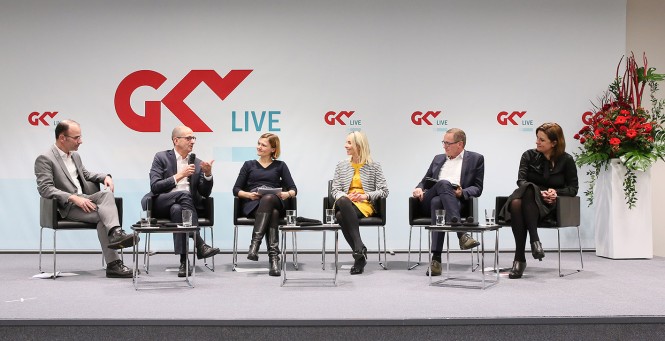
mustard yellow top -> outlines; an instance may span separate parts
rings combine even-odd
[[[365,194],[362,185],[359,171],[363,164],[350,163],[354,169],[354,174],[351,181],[348,193],[356,193]],[[370,201],[365,200],[360,202],[353,202],[355,205],[366,218],[374,213],[374,209]]]

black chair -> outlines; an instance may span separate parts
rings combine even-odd
[[[360,218],[359,223],[359,227],[377,227],[378,244],[378,250],[379,264],[384,270],[388,269],[387,253],[385,232],[386,218],[386,198],[381,198],[372,202],[377,214],[373,215],[374,216]],[[325,209],[332,209],[335,202],[335,200],[332,196],[331,192],[332,186],[332,180],[328,180],[328,196],[323,198],[323,211],[322,209],[323,220],[325,223]],[[381,261],[381,234],[383,234],[383,254],[384,262]],[[325,253],[325,234],[324,232],[323,245],[323,249]]]
[[[212,197],[202,197],[203,210],[197,209],[198,221],[198,225],[201,229],[203,233],[203,239],[207,242],[206,228],[210,230],[211,238],[210,246],[214,248],[214,198]],[[144,265],[147,271],[149,267],[149,259],[150,241],[150,235],[149,232],[146,236],[144,244]],[[158,225],[172,225],[176,224],[170,220],[170,217],[157,217],[153,215],[151,218],[155,218]],[[215,270],[215,261],[213,256],[212,259],[212,267],[207,262],[207,258],[204,258],[204,266],[214,272]],[[148,198],[147,207],[152,207],[152,198]]]
[[[39,272],[43,274],[42,267],[43,233],[45,228],[53,229],[53,279],[55,280],[57,276],[56,265],[57,248],[56,247],[56,235],[59,230],[96,230],[98,223],[77,222],[61,218],[58,210],[57,199],[49,199],[40,197],[40,236],[39,259]],[[119,220],[120,225],[122,225],[123,217],[123,201],[121,197],[115,197]],[[100,188],[99,183],[94,183],[83,180],[88,183],[85,187],[96,188],[98,192]],[[104,268],[105,261],[102,253],[102,268]],[[124,254],[121,248],[121,255],[124,260]]]
[[[233,217],[234,231],[233,254],[233,265],[232,270],[236,272],[237,264],[238,242],[238,226],[249,226],[253,227],[256,219],[245,216],[242,211],[239,197],[234,197],[234,204]],[[285,210],[297,210],[297,197],[292,197],[285,200]],[[294,246],[293,259],[294,268],[298,269],[297,254],[297,240],[294,232],[292,235],[292,242]],[[281,218],[278,224],[281,225],[286,225],[286,221],[285,218]]]
[[[408,216],[410,228],[409,237],[409,245],[407,263],[407,269],[410,270],[418,266],[422,261],[422,236],[423,228],[431,225],[431,217],[421,212],[419,199],[413,197],[409,197],[409,216]],[[472,216],[474,221],[478,221],[478,198],[474,197],[471,197],[464,202],[460,214],[462,221],[465,221],[467,217]],[[412,267],[410,264],[412,233],[413,227],[419,227],[419,248],[418,261]],[[473,264],[473,249],[472,250],[472,266]]]
[[[580,199],[578,196],[574,197],[558,196],[556,203],[556,220],[550,223],[542,221],[539,224],[538,228],[551,229],[557,229],[558,267],[559,277],[561,277],[583,271],[583,262],[581,242],[579,227],[580,225]],[[571,273],[566,274],[562,274],[561,269],[561,250],[560,229],[567,227],[575,227],[577,231],[578,242],[581,268]],[[507,201],[508,197],[504,196],[497,196],[496,199],[495,211],[497,215],[496,224],[504,226],[510,226],[509,222],[499,219],[498,214]]]

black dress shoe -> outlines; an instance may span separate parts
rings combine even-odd
[[[361,274],[364,272],[364,268],[367,262],[366,263],[367,255],[367,251],[366,247],[363,247],[362,250],[353,252],[354,264],[350,270],[350,274],[352,275]]]
[[[132,270],[127,267],[123,264],[122,260],[117,260],[107,264],[106,271],[106,278],[133,278]]]
[[[184,277],[191,276],[193,268],[190,263],[189,268],[189,270],[187,276],[186,273],[186,269],[187,265],[185,265],[189,263],[188,261],[186,262],[181,262],[178,273],[178,277]]]
[[[534,259],[538,259],[540,262],[545,256],[545,254],[540,241],[536,241],[531,243],[531,247],[532,255]]]
[[[134,245],[134,235],[127,235],[120,227],[116,227],[113,231],[109,237],[109,243],[107,247],[111,249],[121,249],[133,246]],[[139,239],[137,236],[136,241],[138,244]]]
[[[212,257],[220,252],[220,248],[213,248],[210,246],[206,244],[202,244],[201,246],[197,247],[197,259],[209,258]]]
[[[514,260],[512,269],[510,270],[509,277],[511,279],[516,279],[521,278],[526,267],[526,262],[515,261]]]

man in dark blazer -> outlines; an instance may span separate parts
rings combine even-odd
[[[44,198],[57,200],[59,214],[63,219],[82,222],[97,223],[98,238],[102,247],[102,252],[107,263],[106,277],[113,278],[132,278],[132,271],[125,266],[115,250],[127,247],[134,246],[133,235],[127,235],[120,226],[118,212],[113,194],[114,186],[111,174],[90,172],[83,166],[80,156],[76,151],[82,143],[81,126],[73,120],[63,120],[56,125],[55,132],[56,143],[45,153],[37,157],[34,168],[39,194]],[[100,191],[98,186],[94,184],[104,184],[106,190]]]
[[[213,187],[212,168],[213,161],[207,162],[194,158],[194,163],[190,163],[189,159],[196,140],[192,130],[185,126],[178,126],[172,132],[173,149],[159,152],[155,154],[150,172],[150,186],[151,192],[147,193],[142,200],[142,206],[146,210],[148,199],[152,198],[151,213],[153,217],[167,217],[174,222],[182,222],[182,210],[188,210],[192,211],[192,225],[197,226],[198,216],[197,210],[203,210],[202,198],[210,196]],[[180,255],[180,265],[178,276],[185,277],[187,257],[185,234],[174,234],[174,243],[175,253]],[[197,232],[195,239],[197,259],[210,258],[221,251],[217,248],[213,248],[206,244]]]
[[[482,193],[484,177],[484,158],[481,154],[465,150],[466,138],[465,132],[457,128],[451,128],[444,134],[442,142],[445,153],[435,156],[424,177],[414,190],[412,195],[421,201],[421,209],[424,214],[431,214],[433,226],[435,222],[435,209],[446,209],[445,219],[446,223],[457,222],[461,221],[460,213],[462,204],[461,199],[465,200],[471,197],[479,197]],[[431,267],[433,276],[441,275],[441,253],[446,233],[438,232],[433,234],[433,238],[431,248],[433,255]],[[460,248],[464,250],[476,247],[480,244],[467,234],[458,233]]]

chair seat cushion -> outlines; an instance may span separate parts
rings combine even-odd
[[[359,225],[382,225],[382,221],[380,217],[376,217],[372,216],[373,217],[364,217],[359,220]]]
[[[57,226],[58,227],[52,228],[56,230],[61,229],[96,229],[97,225],[96,223],[78,222],[66,220],[59,220]]]
[[[431,218],[427,217],[423,217],[414,219],[413,220],[411,223],[412,226],[427,226],[431,225]]]

